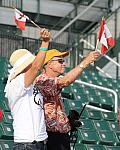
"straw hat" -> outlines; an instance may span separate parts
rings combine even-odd
[[[47,62],[48,64],[48,60],[49,61],[54,57],[61,57],[59,56],[64,57],[65,57],[69,55],[69,52],[61,52],[55,49],[52,49],[47,51],[44,63],[44,66]]]
[[[12,66],[14,71],[11,76],[11,79],[15,78],[18,74],[19,74],[27,67],[32,63],[35,58],[35,56],[30,52],[26,49],[19,49],[15,51],[14,51],[10,57],[10,60],[9,61]]]

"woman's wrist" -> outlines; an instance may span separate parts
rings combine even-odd
[[[42,43],[49,43],[50,41],[50,39],[42,39],[44,38],[41,39]]]
[[[49,49],[46,47],[40,47],[39,50],[47,51]]]

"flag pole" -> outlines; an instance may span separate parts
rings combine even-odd
[[[97,39],[96,46],[95,45],[95,49],[96,51],[98,46],[99,40],[100,39]]]
[[[30,19],[28,20],[34,25],[41,30],[42,28],[35,23],[35,22]]]

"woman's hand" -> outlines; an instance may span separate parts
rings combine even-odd
[[[47,31],[49,30],[44,28],[42,29],[41,29],[40,33],[42,41],[47,42],[49,42],[51,37],[51,32]]]

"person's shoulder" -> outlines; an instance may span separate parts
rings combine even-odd
[[[15,86],[15,88],[22,86],[20,85],[24,86],[24,76],[25,74],[23,72],[21,75],[20,73],[17,77],[16,75],[16,78],[13,79],[10,84],[12,85],[10,86]]]

